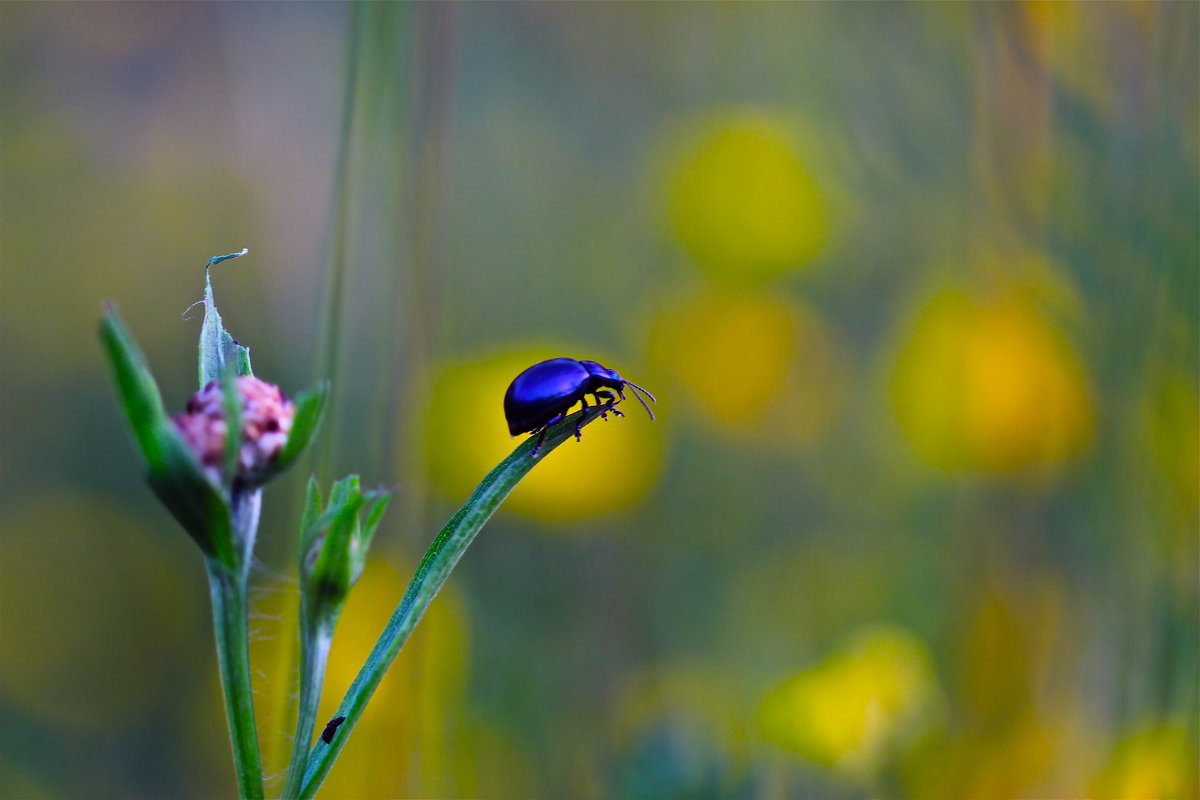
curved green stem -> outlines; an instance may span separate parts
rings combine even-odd
[[[232,745],[239,795],[244,800],[261,800],[264,796],[261,767],[254,717],[248,647],[248,608],[246,570],[233,571],[214,558],[207,558],[218,658]]]
[[[446,523],[423,557],[402,599],[338,708],[337,714],[346,719],[329,743],[318,741],[309,756],[300,798],[312,798],[317,792],[344,746],[370,698],[408,637],[478,532],[520,480],[555,448],[573,435],[577,424],[586,425],[599,416],[608,407],[593,406],[587,410],[575,413],[549,429],[537,459],[528,456],[537,437],[530,437],[485,477],[462,508]]]
[[[317,624],[313,630],[305,630],[302,635],[302,657],[300,693],[297,711],[297,723],[285,786],[281,798],[295,798],[301,789],[307,763],[307,758],[319,709],[320,698],[332,637],[332,626]],[[306,617],[305,609],[301,609],[302,619]]]

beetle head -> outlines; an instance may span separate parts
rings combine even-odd
[[[614,388],[624,383],[620,375],[614,370],[608,368],[594,361],[586,360],[580,360],[579,363],[584,366],[590,376],[596,379],[603,385],[608,385]]]
[[[644,393],[652,402],[656,402],[653,395],[641,387],[621,377],[616,371],[603,366],[597,362],[586,360],[580,360],[580,364],[584,366],[595,383],[615,389],[624,400],[623,389],[628,386],[653,420],[655,415],[639,392]]]

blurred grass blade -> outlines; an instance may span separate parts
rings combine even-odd
[[[319,790],[376,688],[410,634],[448,578],[457,563],[480,530],[520,480],[537,464],[542,462],[555,448],[574,435],[577,421],[580,425],[589,424],[607,409],[603,406],[594,406],[571,415],[548,430],[538,459],[529,457],[537,437],[529,437],[483,479],[468,500],[441,530],[422,559],[402,599],[335,713],[346,718],[330,743],[318,740],[309,756],[300,798],[311,798]]]

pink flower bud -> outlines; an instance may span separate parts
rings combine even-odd
[[[251,376],[240,376],[236,380],[241,402],[241,439],[233,483],[249,486],[260,484],[265,467],[279,455],[287,441],[295,413],[294,405],[277,386]],[[189,398],[185,412],[174,416],[172,421],[200,463],[206,475],[217,484],[221,484],[221,469],[224,458],[227,427],[224,412],[224,399],[220,381],[211,381]]]

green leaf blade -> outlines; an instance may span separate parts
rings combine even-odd
[[[140,450],[148,463],[157,464],[163,459],[160,429],[169,422],[165,411],[160,392],[141,352],[115,310],[109,305],[101,321],[100,334],[107,354],[124,414]]]
[[[556,448],[574,435],[577,421],[580,426],[589,424],[608,409],[603,406],[594,406],[569,416],[548,430],[538,458],[529,457],[537,437],[529,437],[483,479],[467,501],[443,527],[423,557],[404,595],[335,713],[346,718],[337,735],[330,744],[319,740],[310,752],[299,797],[312,798],[320,788],[383,676],[464,553],[483,526],[521,479]]]
[[[211,267],[218,263],[245,255],[249,251],[244,249],[240,252],[215,257],[209,261],[205,268],[205,289],[203,302],[205,311],[199,342],[199,384],[201,388],[213,381],[220,381],[228,364],[239,375],[253,375],[250,364],[249,349],[239,344],[225,329],[214,300],[211,282]]]
[[[159,390],[141,352],[115,310],[109,306],[102,318],[100,328],[101,339],[109,359],[121,406],[145,464],[147,479],[152,489],[174,517],[205,553],[231,566],[234,562],[230,507],[223,495],[205,475],[200,464],[180,435],[166,413]]]

